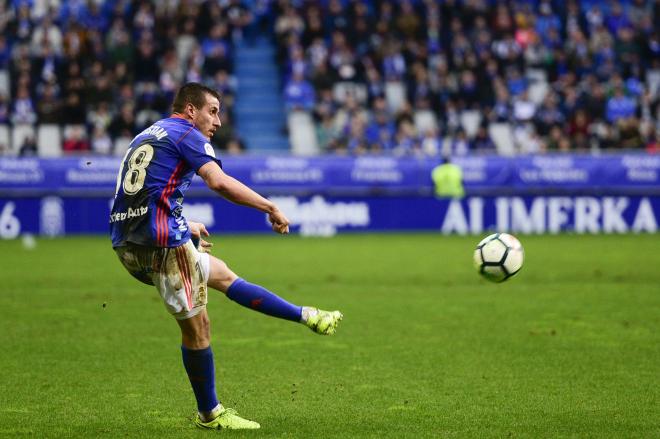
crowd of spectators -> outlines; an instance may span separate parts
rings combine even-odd
[[[311,113],[321,150],[348,153],[391,151],[402,154],[467,154],[505,149],[512,153],[614,149],[657,149],[660,126],[660,0],[601,1],[495,0],[307,1],[278,1],[274,27],[287,111]]]
[[[236,153],[243,148],[231,121],[236,84],[232,74],[236,42],[256,31],[271,34],[277,45],[287,111],[311,114],[320,152],[358,153],[389,151],[402,154],[466,154],[507,150],[512,153],[630,148],[657,150],[660,127],[660,0],[597,1],[503,0],[195,0],[0,0],[0,128],[11,127],[15,136],[9,141],[0,137],[0,155],[8,150],[25,155],[39,153],[39,127],[59,127],[44,134],[60,133],[63,152],[89,152],[120,155],[131,137],[154,121],[169,114],[169,104],[178,86],[189,81],[202,82],[224,93],[223,127],[216,133],[215,145]]]
[[[232,79],[234,43],[243,37],[244,30],[253,20],[252,12],[238,0],[212,1],[177,0],[150,1],[102,0],[0,0],[0,127],[11,127],[19,137],[14,136],[13,152],[23,155],[35,154],[39,127],[59,127],[46,133],[63,133],[61,144],[64,152],[90,152],[102,154],[121,154],[128,140],[156,120],[171,113],[169,106],[178,87],[188,81],[202,82],[224,93],[224,125],[216,134],[215,144],[233,151],[240,150],[240,144],[230,122],[235,86]],[[5,139],[0,141],[0,154],[10,148]]]

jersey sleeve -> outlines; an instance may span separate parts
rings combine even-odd
[[[190,167],[196,171],[205,164],[211,161],[216,162],[222,169],[222,162],[215,157],[215,152],[213,147],[205,137],[200,133],[193,129],[190,133],[183,138],[177,145],[181,154]]]

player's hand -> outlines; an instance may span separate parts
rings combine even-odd
[[[192,236],[201,239],[201,236],[204,236],[208,237],[210,235],[205,226],[203,223],[188,221],[188,225]]]
[[[289,220],[280,210],[276,208],[273,212],[269,213],[268,219],[272,226],[273,231],[280,234],[289,234]]]
[[[213,247],[213,243],[208,242],[201,238],[200,237],[199,242],[199,243],[197,247],[198,251],[202,252],[203,253],[211,253],[211,248]]]
[[[188,224],[191,234],[195,240],[199,241],[197,247],[200,252],[209,253],[211,252],[211,247],[213,247],[213,244],[202,239],[202,236],[208,237],[210,235],[203,223],[191,222],[189,220]]]

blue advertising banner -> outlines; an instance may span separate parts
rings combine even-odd
[[[330,236],[338,232],[349,231],[433,230],[446,234],[482,234],[491,230],[538,234],[569,231],[579,233],[657,233],[660,216],[660,196],[471,196],[462,200],[438,199],[426,196],[352,197],[332,197],[315,195],[306,197],[288,196],[271,196],[292,222],[292,231],[305,235]],[[15,238],[25,233],[53,236],[68,234],[108,234],[111,197],[62,197],[50,195],[43,197],[0,198],[0,238]],[[270,233],[265,215],[251,209],[231,204],[217,197],[188,197],[185,202],[183,214],[187,218],[205,223],[210,231],[216,233]]]
[[[468,197],[460,201],[438,200],[432,197],[431,171],[439,162],[428,158],[379,156],[306,158],[285,156],[264,157],[250,156],[223,158],[225,171],[278,202],[293,222],[293,230],[312,235],[331,235],[338,231],[437,230],[446,233],[481,233],[492,230],[532,233],[556,233],[562,231],[595,233],[656,232],[660,204],[660,156],[641,154],[599,155],[555,155],[514,157],[486,156],[457,158],[453,161],[462,168]],[[74,233],[107,233],[109,211],[116,184],[120,158],[79,157],[56,159],[32,159],[0,158],[0,237],[10,238],[26,232],[53,236]],[[262,214],[231,204],[213,196],[198,177],[188,192],[184,211],[189,218],[203,221],[213,232],[268,232],[269,228]]]
[[[485,156],[457,158],[453,161],[463,169],[465,188],[471,195],[507,193],[516,194],[582,193],[587,194],[660,194],[660,156],[641,154],[620,154],[603,156],[581,155],[554,155],[513,157]],[[222,158],[226,172],[259,191],[266,193],[309,195],[432,194],[431,172],[439,160],[426,158],[378,156],[348,157],[320,157],[308,158],[284,156],[266,157],[239,156]],[[56,159],[32,159],[0,158],[0,195],[40,195],[44,194],[106,196],[114,193],[120,158],[79,157]],[[192,194],[204,194],[204,184],[197,178],[191,187]]]

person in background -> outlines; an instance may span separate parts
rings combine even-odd
[[[451,162],[450,156],[444,156],[441,164],[435,167],[432,171],[432,178],[434,185],[436,198],[462,198],[465,194],[463,183],[463,176],[462,169],[457,165]]]

